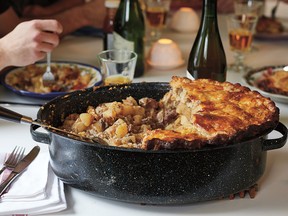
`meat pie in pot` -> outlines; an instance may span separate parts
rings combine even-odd
[[[192,80],[174,76],[170,82],[171,90],[166,93],[159,101],[151,98],[142,98],[137,101],[132,97],[128,97],[120,101],[116,101],[104,103],[96,107],[88,106],[86,113],[77,114],[73,113],[66,118],[62,127],[67,130],[92,139],[94,135],[105,139],[110,145],[114,146],[152,150],[167,149],[198,149],[208,145],[225,145],[230,144],[236,141],[241,141],[249,139],[275,127],[279,120],[279,111],[272,100],[264,97],[259,93],[239,84],[234,84],[227,82],[223,83],[211,80],[205,79]]]

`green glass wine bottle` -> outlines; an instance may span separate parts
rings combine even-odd
[[[202,12],[201,23],[196,37],[191,50],[188,61],[187,72],[187,77],[191,79],[196,79],[203,78],[216,80],[222,82],[226,80],[227,65],[226,61],[226,57],[225,53],[221,39],[218,27],[217,14],[217,0],[203,0],[203,7]]]
[[[144,74],[145,66],[145,47],[144,43],[145,29],[145,24],[143,14],[138,0],[121,0],[120,4],[115,16],[114,23],[114,29],[113,36],[114,40],[113,43],[115,49],[124,49],[131,50],[137,53],[137,60],[134,77],[139,77]]]

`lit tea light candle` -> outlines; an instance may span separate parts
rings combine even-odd
[[[176,31],[181,32],[195,32],[198,30],[200,23],[199,17],[195,10],[191,9],[193,8],[186,7],[182,7],[177,11],[176,11],[172,18],[171,23],[171,28]]]
[[[179,9],[181,10],[179,11],[185,11],[188,12],[186,11],[190,12],[192,9],[189,7],[183,7]]]
[[[147,63],[151,66],[160,69],[168,69],[175,68],[181,66],[184,62],[183,58],[182,53],[179,47],[173,40],[165,38],[161,38],[154,43],[149,51],[148,56]]]
[[[167,38],[163,39],[159,39],[158,42],[158,43],[166,45],[164,44],[168,44],[168,45],[173,43],[174,42],[170,39],[165,39]]]

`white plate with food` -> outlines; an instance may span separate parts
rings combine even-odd
[[[260,17],[257,23],[256,30],[254,37],[255,39],[268,40],[288,40],[288,19],[280,18],[276,18],[274,19],[270,17],[263,16],[261,17]]]
[[[100,71],[98,68],[91,65],[76,62],[62,61],[52,61],[51,64],[51,69],[56,81],[54,85],[48,86],[44,86],[42,82],[42,76],[45,71],[47,66],[46,62],[41,62],[37,63],[24,67],[19,67],[6,70],[1,77],[2,85],[17,94],[30,97],[42,99],[51,99],[57,96],[63,95],[70,92],[87,88],[94,86],[100,85],[102,82],[102,76]]]
[[[267,66],[249,71],[244,77],[245,82],[250,88],[258,91],[263,95],[267,97],[269,97],[273,100],[277,102],[286,103],[288,103],[288,65],[280,65],[278,66]]]

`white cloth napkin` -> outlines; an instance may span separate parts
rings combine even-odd
[[[37,215],[56,212],[66,209],[67,206],[64,191],[64,187],[63,182],[59,180],[52,170],[49,163],[49,156],[48,152],[42,153],[40,152],[36,158],[24,172],[13,182],[8,191],[8,193],[4,194],[0,199],[0,215],[6,215],[4,216],[15,214]],[[9,171],[4,171],[0,177],[0,183],[9,175]],[[0,168],[4,162],[5,158],[5,153],[0,153]]]

